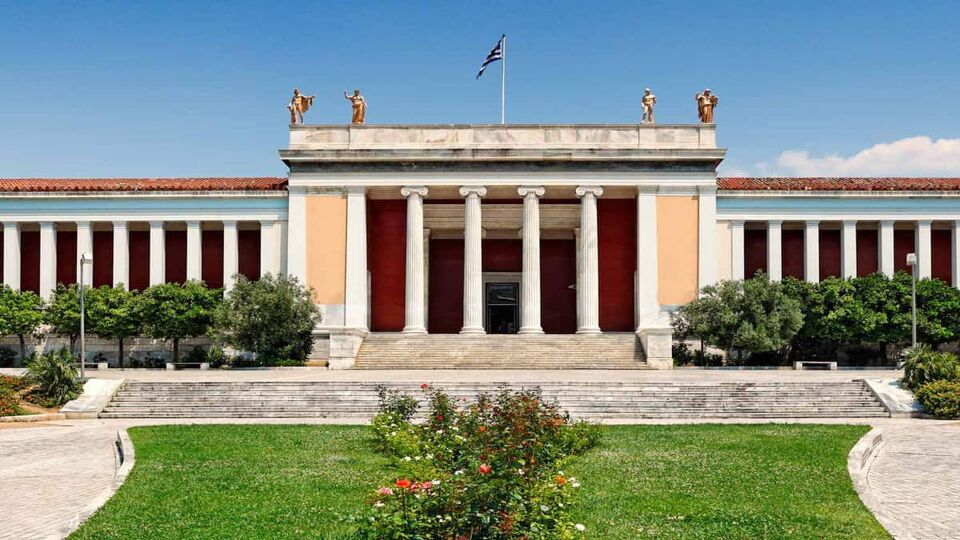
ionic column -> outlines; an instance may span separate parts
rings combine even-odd
[[[129,289],[129,239],[127,223],[123,221],[115,221],[113,224],[113,286],[125,285]]]
[[[408,186],[401,189],[401,195],[406,197],[406,237],[405,298],[405,325],[403,329],[404,333],[422,334],[426,333],[424,280],[425,270],[423,211],[423,199],[428,193],[428,188],[421,186]]]
[[[699,243],[698,264],[698,289],[716,283],[717,262],[716,251],[716,239],[717,235],[716,228],[716,184],[708,187],[703,186],[699,187],[698,212],[699,229],[698,234]]]
[[[918,271],[917,275],[918,279],[928,278],[932,276],[931,251],[931,220],[922,220],[916,222],[916,248]]]
[[[486,188],[481,186],[465,186],[460,189],[461,196],[465,197],[464,224],[464,320],[461,334],[480,334],[485,333],[483,322],[483,309],[484,305],[483,296],[482,269],[482,237],[481,198],[485,196],[487,192]]]
[[[165,283],[165,236],[164,225],[162,221],[153,221],[149,223],[150,229],[149,239],[150,241],[150,251],[149,283],[151,286]]]
[[[349,187],[347,191],[347,220],[345,304],[345,326],[351,328],[362,330],[368,330],[368,277],[367,254],[366,211],[365,187]]]
[[[520,186],[517,192],[523,199],[522,251],[523,249],[522,270],[521,326],[518,333],[523,334],[542,334],[541,317],[540,245],[540,223],[539,200],[545,193],[545,188],[538,186]]]
[[[261,277],[271,274],[275,277],[279,275],[280,259],[280,229],[279,222],[272,220],[260,220],[260,273]]]
[[[744,236],[744,228],[745,222],[740,220],[730,222],[731,232],[731,280],[743,280],[745,277],[745,259]]]
[[[237,221],[233,220],[223,221],[223,285],[225,290],[230,290],[235,282],[235,277],[238,272],[239,257],[238,252],[238,232]]]
[[[767,270],[768,276],[771,281],[778,281],[782,279],[782,221],[778,220],[768,221],[767,240]]]
[[[658,294],[659,271],[658,262],[657,215],[656,186],[639,186],[637,197],[637,271],[636,284],[637,322],[638,330],[647,327],[660,325],[660,306]]]
[[[846,220],[842,222],[841,237],[841,243],[842,247],[841,256],[841,267],[842,277],[847,278],[852,278],[857,276],[857,255],[856,230],[857,220]]]
[[[202,244],[201,221],[189,221],[185,223],[187,228],[186,237],[186,276],[187,280],[201,280],[202,276]]]
[[[40,259],[39,278],[40,296],[45,300],[49,300],[56,287],[57,254],[56,247],[56,227],[54,222],[40,222]]]
[[[960,287],[960,220],[956,220],[953,222],[952,233],[952,285],[955,287]]]
[[[76,222],[77,238],[76,251],[77,273],[77,279],[79,280],[82,273],[84,286],[88,287],[92,287],[93,281],[93,268],[97,261],[94,261],[81,271],[80,259],[83,254],[87,254],[88,256],[92,256],[93,244],[93,230],[90,222]]]
[[[578,304],[582,306],[583,312],[577,333],[590,334],[597,334],[601,333],[599,325],[599,264],[598,241],[597,198],[603,194],[603,188],[599,186],[578,186],[575,192],[581,200],[581,214],[580,225],[581,233],[580,246],[582,260],[580,286],[577,291],[581,300]]]
[[[20,261],[21,257],[20,244],[20,232],[19,223],[15,222],[3,222],[3,283],[14,290],[20,290]]]
[[[804,243],[804,250],[805,254],[804,263],[804,276],[807,282],[818,283],[820,279],[819,276],[819,222],[815,220],[809,220],[805,222]]]
[[[888,277],[892,277],[895,271],[894,256],[894,221],[880,221],[879,226],[878,240],[879,246],[879,270]]]

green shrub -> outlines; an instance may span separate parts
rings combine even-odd
[[[683,342],[675,341],[672,346],[672,356],[675,366],[723,366],[723,356],[718,354],[708,353],[699,349],[693,349]]]
[[[24,412],[20,405],[20,400],[16,392],[9,388],[0,385],[0,417],[7,416],[15,416],[23,414]]]
[[[0,388],[5,388],[17,392],[21,391],[27,388],[29,384],[25,378],[21,377],[5,375],[0,375]]]
[[[937,380],[920,386],[915,392],[916,397],[928,413],[934,416],[948,418],[955,418],[960,417],[960,381]]]
[[[920,345],[904,352],[904,377],[903,382],[906,387],[913,389],[917,389],[928,383],[941,380],[952,381],[960,381],[960,359],[954,354],[947,352],[938,352],[925,345]]]
[[[38,400],[41,404],[52,407],[61,405],[77,397],[82,389],[82,384],[78,377],[73,358],[66,349],[62,349],[58,352],[36,356],[28,367],[27,381],[36,388],[31,392],[31,397]]]

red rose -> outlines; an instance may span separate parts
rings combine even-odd
[[[480,426],[478,429],[479,432],[482,433],[486,431],[486,426]]]
[[[427,383],[424,383],[420,385],[420,388],[423,390],[425,390],[430,387],[429,386]]]
[[[395,483],[396,487],[402,489],[408,489],[410,488],[412,484],[410,480],[406,479],[398,479]]]
[[[484,475],[486,475],[492,472],[492,467],[489,465],[484,463],[479,466],[479,472]]]
[[[444,420],[444,416],[442,415],[437,415],[437,420],[442,422]]]

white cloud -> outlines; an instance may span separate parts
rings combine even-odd
[[[759,163],[755,166],[762,175],[803,176],[960,176],[960,139],[939,139],[935,141],[923,135],[875,145],[850,156],[829,155],[821,157],[810,156],[809,152],[792,150],[782,152],[773,164]]]

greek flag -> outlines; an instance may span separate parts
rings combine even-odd
[[[496,45],[486,57],[476,77],[477,80],[482,76],[487,66],[491,63],[503,59],[503,44],[505,35],[501,35],[501,37]]]

